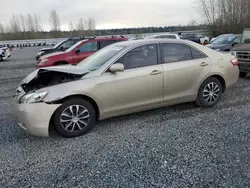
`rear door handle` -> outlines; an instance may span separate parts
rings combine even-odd
[[[156,75],[161,74],[161,71],[157,70],[153,70],[150,74],[151,75]]]
[[[205,62],[203,62],[199,65],[202,66],[207,66],[209,64]]]

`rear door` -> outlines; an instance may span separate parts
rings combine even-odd
[[[199,88],[199,85],[204,78],[209,72],[211,68],[211,63],[209,58],[199,50],[185,44],[179,43],[160,43],[161,53],[161,62],[163,63],[164,77],[164,101],[166,102],[172,100],[177,100],[184,97],[189,97],[193,96],[197,94],[197,88]]]
[[[78,53],[72,57],[73,64],[77,64],[78,63],[89,56],[96,52],[98,49],[98,42],[93,40],[91,41],[86,41],[88,42],[81,44],[83,45],[78,48],[79,49],[79,53]]]

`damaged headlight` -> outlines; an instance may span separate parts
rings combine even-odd
[[[47,92],[43,91],[41,92],[37,92],[29,93],[25,95],[20,99],[20,103],[34,103],[41,102],[43,99],[47,94]]]
[[[49,60],[45,58],[46,59],[41,59],[39,63],[40,64],[44,64]]]

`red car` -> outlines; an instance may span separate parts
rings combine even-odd
[[[81,61],[94,53],[100,49],[111,44],[122,41],[128,40],[128,39],[122,36],[120,37],[95,37],[87,39],[80,41],[68,49],[64,52],[57,52],[53,53],[43,56],[40,57],[36,65],[37,68],[67,64],[77,64]]]

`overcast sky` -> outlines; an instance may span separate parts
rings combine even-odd
[[[82,16],[84,20],[93,16],[96,20],[97,29],[110,28],[135,27],[152,26],[169,26],[182,24],[183,25],[194,19],[200,21],[199,13],[195,4],[196,0],[0,0],[1,7],[0,14],[0,22],[7,25],[13,13],[14,14],[21,14],[36,13],[40,15],[43,29],[47,30],[50,28],[49,17],[49,12],[53,9],[55,9],[59,15],[62,29],[67,30],[71,20],[75,25]]]

